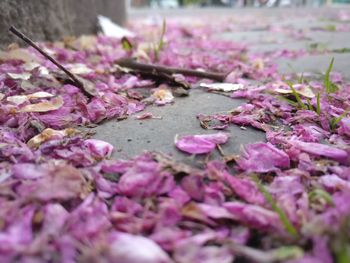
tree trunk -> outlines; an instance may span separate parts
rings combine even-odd
[[[101,14],[109,17],[117,23],[121,24],[126,20],[125,0],[78,0],[80,1],[72,0],[0,0],[0,47],[4,47],[13,42],[18,40],[12,34],[8,32],[8,28],[13,25],[33,39],[37,41],[48,40],[50,41],[60,39],[65,36],[73,36],[83,34],[92,34],[97,32],[97,15]]]

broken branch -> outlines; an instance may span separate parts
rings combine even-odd
[[[162,74],[170,74],[168,75],[177,74],[183,74],[183,75],[196,77],[209,79],[221,82],[225,80],[227,74],[220,73],[208,72],[196,70],[171,67],[142,63],[138,62],[133,59],[128,58],[126,59],[122,59],[115,61],[119,66],[124,67],[130,69],[139,71],[143,73]]]
[[[9,27],[9,31],[21,39],[29,45],[33,47],[35,49],[46,58],[49,60],[64,72],[65,72],[72,81],[78,87],[89,97],[94,96],[94,91],[89,90],[85,89],[83,82],[76,76],[68,70],[55,59],[48,54],[36,44],[29,38],[13,26]]]

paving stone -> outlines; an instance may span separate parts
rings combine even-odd
[[[190,92],[190,97],[176,99],[173,105],[161,107],[150,107],[146,110],[161,116],[163,120],[148,120],[138,121],[133,117],[119,122],[112,120],[103,124],[95,129],[96,133],[95,138],[103,139],[113,144],[117,150],[115,157],[124,157],[137,155],[144,150],[156,150],[171,154],[176,159],[196,164],[202,160],[199,158],[195,159],[177,150],[174,145],[174,139],[176,135],[201,134],[213,132],[202,129],[196,117],[198,113],[211,114],[223,111],[228,111],[242,104],[244,100],[234,100],[227,97],[209,93],[199,89],[195,89]],[[249,44],[251,50],[260,52],[279,49],[306,49],[309,44],[314,42],[327,43],[329,48],[341,48],[350,45],[350,33],[306,31],[307,36],[311,36],[311,40],[296,40],[282,32],[274,32],[259,30],[242,32],[230,32],[216,35],[215,37]],[[327,13],[327,9],[297,9],[293,10],[285,9],[235,10],[211,9],[197,10],[161,10],[157,15],[169,18],[210,17],[214,15],[224,15],[238,18],[242,14],[256,14],[257,19],[261,19],[263,29],[266,25],[266,21],[280,25],[291,25],[297,28],[307,28],[327,25],[330,21],[312,20],[312,12]],[[343,54],[309,55],[294,59],[281,58],[276,60],[280,73],[303,72],[311,72],[318,73],[326,70],[332,57],[335,58],[334,70],[342,73],[350,78],[349,64],[350,54]],[[229,143],[223,145],[224,153],[238,153],[241,145],[265,140],[265,133],[252,129],[243,130],[237,126],[231,126],[228,130],[232,135]],[[151,14],[156,15],[155,11],[139,10],[130,14],[132,19],[141,19]],[[300,19],[290,19],[288,14],[294,14],[300,12]]]
[[[135,156],[144,150],[159,151],[172,155],[178,160],[189,162],[194,160],[186,154],[181,153],[174,147],[174,139],[176,135],[188,135],[212,133],[217,131],[208,131],[201,128],[199,122],[196,118],[198,113],[210,114],[229,111],[243,103],[243,100],[233,99],[220,95],[207,92],[199,89],[194,89],[188,97],[176,99],[174,104],[160,107],[150,107],[146,110],[157,116],[162,116],[161,120],[156,119],[144,120],[137,120],[132,116],[128,119],[119,122],[112,120],[103,124],[95,129],[96,133],[95,138],[102,139],[109,142],[114,145],[117,150],[115,157]],[[239,152],[241,145],[258,141],[263,141],[265,137],[264,133],[253,129],[242,130],[239,126],[231,126],[228,131],[232,134],[229,143],[223,145],[223,149],[226,154],[235,153]]]

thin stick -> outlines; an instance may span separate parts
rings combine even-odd
[[[171,75],[174,74],[183,74],[183,75],[196,77],[210,79],[217,81],[222,82],[224,81],[227,75],[227,74],[200,71],[196,70],[171,67],[149,64],[137,62],[133,59],[128,58],[126,59],[121,59],[115,62],[119,65],[119,66],[135,70],[142,72],[154,73],[155,74],[163,73]]]
[[[29,38],[13,26],[12,25],[9,29],[10,33],[11,32],[28,44],[34,48],[46,58],[67,74],[71,80],[75,83],[77,87],[81,88],[86,95],[91,96],[91,94],[87,92],[84,88],[84,84],[72,73],[63,66],[56,60],[48,54],[43,50]]]
[[[216,146],[219,153],[222,157],[225,157],[226,156],[222,148],[218,143]]]

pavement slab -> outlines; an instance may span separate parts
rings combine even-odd
[[[147,150],[152,151],[156,150],[171,155],[177,160],[197,165],[202,159],[201,157],[194,158],[186,154],[182,153],[175,148],[174,141],[176,135],[180,136],[185,135],[213,133],[216,132],[202,129],[199,122],[196,118],[197,114],[210,114],[230,111],[243,103],[245,100],[234,99],[224,96],[207,92],[198,88],[192,90],[189,97],[181,98],[176,98],[174,104],[160,107],[154,106],[147,108],[146,112],[151,112],[156,116],[162,116],[161,120],[157,119],[137,120],[133,117],[120,121],[110,121],[103,124],[94,129],[96,133],[95,138],[104,140],[113,144],[116,148],[115,156],[120,158],[131,157]],[[231,134],[231,139],[227,144],[221,145],[226,154],[238,154],[242,145],[258,141],[262,141],[266,138],[264,133],[251,128],[243,129],[237,126],[231,126],[226,131]]]
[[[300,73],[306,72],[317,73],[324,73],[326,70],[332,58],[336,61],[334,62],[333,71],[341,73],[345,79],[350,79],[349,63],[350,59],[350,54],[348,53],[346,54],[324,54],[320,55],[306,56],[291,60],[285,58],[281,58],[276,61],[279,67],[278,68],[280,73],[291,73],[295,72]]]
[[[312,43],[322,43],[329,49],[350,48],[350,32],[338,32],[316,31],[312,28],[322,28],[335,23],[327,18],[328,11],[324,8],[318,9],[219,9],[163,10],[159,11],[151,10],[132,10],[129,16],[132,21],[143,20],[149,16],[148,22],[153,19],[160,20],[162,16],[168,19],[175,19],[181,23],[190,23],[191,19],[200,19],[218,16],[226,17],[232,21],[239,21],[240,17],[246,21],[242,27],[235,25],[231,31],[214,34],[215,38],[246,44],[251,52],[268,52],[285,49],[290,50],[307,50]],[[114,145],[117,150],[114,156],[123,158],[134,156],[146,150],[159,151],[172,155],[175,159],[196,165],[202,160],[198,157],[194,158],[177,150],[174,145],[175,135],[202,134],[213,132],[202,129],[196,117],[198,113],[211,114],[228,111],[242,104],[245,100],[236,100],[223,96],[211,93],[198,89],[192,89],[188,97],[176,99],[174,104],[161,107],[150,106],[145,110],[155,115],[162,116],[161,120],[155,119],[139,121],[132,117],[122,121],[113,120],[106,122],[94,129],[96,133],[94,138],[102,139]],[[332,57],[335,58],[334,70],[343,73],[345,77],[350,77],[348,69],[350,54],[342,54],[326,53],[328,54],[304,55],[295,59],[285,58],[278,58],[274,60],[281,74],[296,72],[303,72],[320,73],[325,71]],[[265,140],[265,133],[252,129],[243,130],[237,126],[231,126],[227,131],[232,134],[230,142],[223,146],[225,153],[238,153],[241,145]],[[251,29],[246,29],[248,23],[252,17],[261,22]],[[298,39],[290,33],[303,30],[305,38]],[[289,30],[270,30],[271,27],[291,29]],[[319,18],[321,13],[325,14],[324,19]]]

